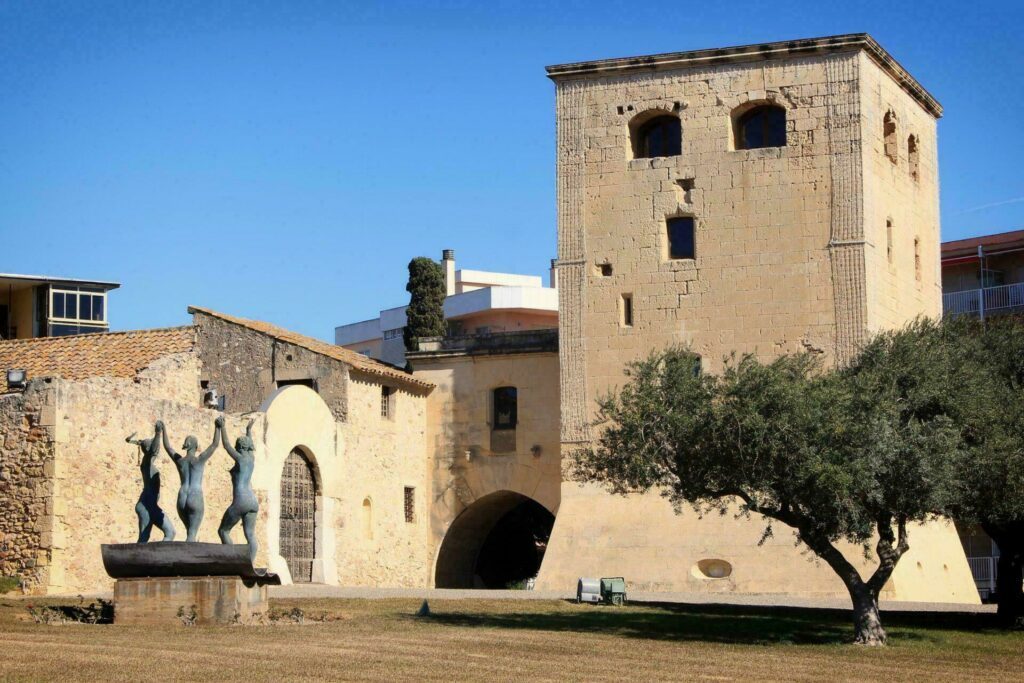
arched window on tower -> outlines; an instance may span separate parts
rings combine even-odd
[[[677,116],[669,114],[656,116],[632,128],[632,143],[635,158],[649,158],[679,156],[681,152],[681,122]]]
[[[762,104],[744,111],[734,118],[734,149],[755,149],[773,147],[783,147],[787,145],[786,122],[786,110],[782,106],[767,104]]]
[[[883,123],[884,153],[893,164],[897,164],[898,160],[897,137],[897,119],[895,114],[891,109],[884,114]]]
[[[919,144],[917,135],[911,134],[908,138],[907,143],[908,161],[910,174],[913,180],[917,181],[919,177]]]

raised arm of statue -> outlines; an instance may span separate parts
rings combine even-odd
[[[206,461],[215,453],[218,443],[221,438],[221,429],[222,425],[218,422],[215,422],[215,429],[212,441],[208,448],[201,453],[199,457],[199,461]]]
[[[231,444],[225,427],[224,426],[224,418],[220,415],[214,424],[222,429],[220,429],[221,442],[227,452],[231,458],[237,461],[240,457],[239,454]]]
[[[156,423],[162,434],[162,440],[163,446],[169,457],[176,462],[182,457],[170,444],[170,443],[168,434],[161,420]]]
[[[160,441],[164,434],[164,426],[162,422],[158,420],[155,424],[153,437],[149,442],[149,449],[147,454],[153,457],[159,454],[160,446]]]
[[[132,438],[136,436],[137,432],[134,432],[125,439],[126,443],[130,443],[137,446],[142,447],[143,445],[143,439],[138,439]]]

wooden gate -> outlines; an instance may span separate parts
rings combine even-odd
[[[316,484],[312,464],[300,449],[294,449],[285,461],[281,482],[280,551],[288,566],[293,582],[298,583],[312,581],[312,562],[314,558],[314,531]]]

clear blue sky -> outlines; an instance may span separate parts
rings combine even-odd
[[[183,324],[188,303],[267,320],[330,340],[334,325],[374,316],[379,308],[404,303],[405,266],[411,257],[454,248],[461,266],[543,274],[555,250],[553,88],[542,67],[554,63],[866,31],[880,41],[946,108],[939,125],[944,239],[1024,228],[1024,134],[1020,131],[1024,106],[1024,2],[638,2],[258,2],[120,2],[5,0],[0,6],[0,272],[42,273],[121,281],[109,304],[115,330]]]

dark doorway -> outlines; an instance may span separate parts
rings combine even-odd
[[[280,551],[288,566],[293,582],[298,583],[310,582],[312,578],[312,564],[315,553],[315,516],[316,482],[312,464],[302,451],[297,448],[292,450],[285,462],[281,482]]]
[[[446,535],[439,552],[435,576],[435,586],[442,588],[475,588],[500,589],[517,587],[537,574],[541,566],[554,521],[552,513],[531,498],[509,491],[500,491],[481,498],[468,508],[453,522]]]

